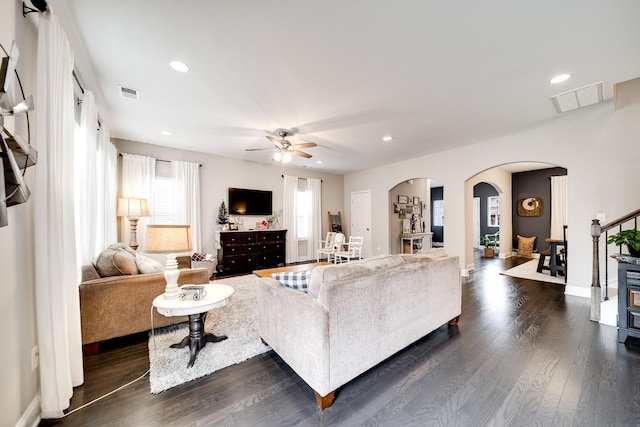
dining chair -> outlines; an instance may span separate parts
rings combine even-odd
[[[350,236],[349,241],[347,245],[347,250],[339,250],[335,252],[334,257],[334,263],[349,261],[356,258],[361,260],[361,248],[363,244],[363,237],[357,236]]]
[[[323,246],[317,250],[317,257],[318,263],[322,255],[326,255],[328,263],[335,259],[335,254],[338,250],[342,249],[342,246],[345,240],[345,237],[343,233],[329,232],[326,240]]]

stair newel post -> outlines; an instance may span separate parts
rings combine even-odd
[[[601,290],[599,272],[599,239],[601,235],[601,227],[598,219],[592,219],[591,232],[593,242],[592,267],[591,301],[591,311],[590,320],[599,322],[601,317]]]

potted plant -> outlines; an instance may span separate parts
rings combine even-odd
[[[484,247],[484,258],[493,258],[495,255],[495,250],[499,245],[499,234],[499,233],[486,235],[481,237],[481,243]]]
[[[630,229],[624,230],[616,234],[609,236],[607,242],[609,244],[614,244],[618,246],[625,245],[627,248],[631,256],[640,258],[640,230],[634,229]]]
[[[218,209],[217,221],[217,225],[218,224],[222,225],[223,230],[224,229],[229,220],[228,210],[227,209],[224,201],[223,199]]]

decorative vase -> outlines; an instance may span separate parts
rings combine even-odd
[[[274,221],[266,221],[268,222],[268,226],[267,228],[269,229],[273,229],[274,227]]]

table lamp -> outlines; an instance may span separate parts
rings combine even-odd
[[[150,215],[148,207],[148,203],[146,199],[134,198],[119,198],[117,206],[117,216],[123,216],[128,217],[130,224],[131,231],[130,238],[130,246],[135,250],[139,247],[137,240],[137,224],[140,217],[148,216]]]
[[[166,282],[165,293],[163,294],[166,299],[177,298],[179,293],[177,282],[179,277],[178,262],[177,264],[176,253],[186,252],[191,251],[192,245],[189,225],[147,225],[145,244],[145,252],[152,253],[167,253],[165,270],[164,274]]]

